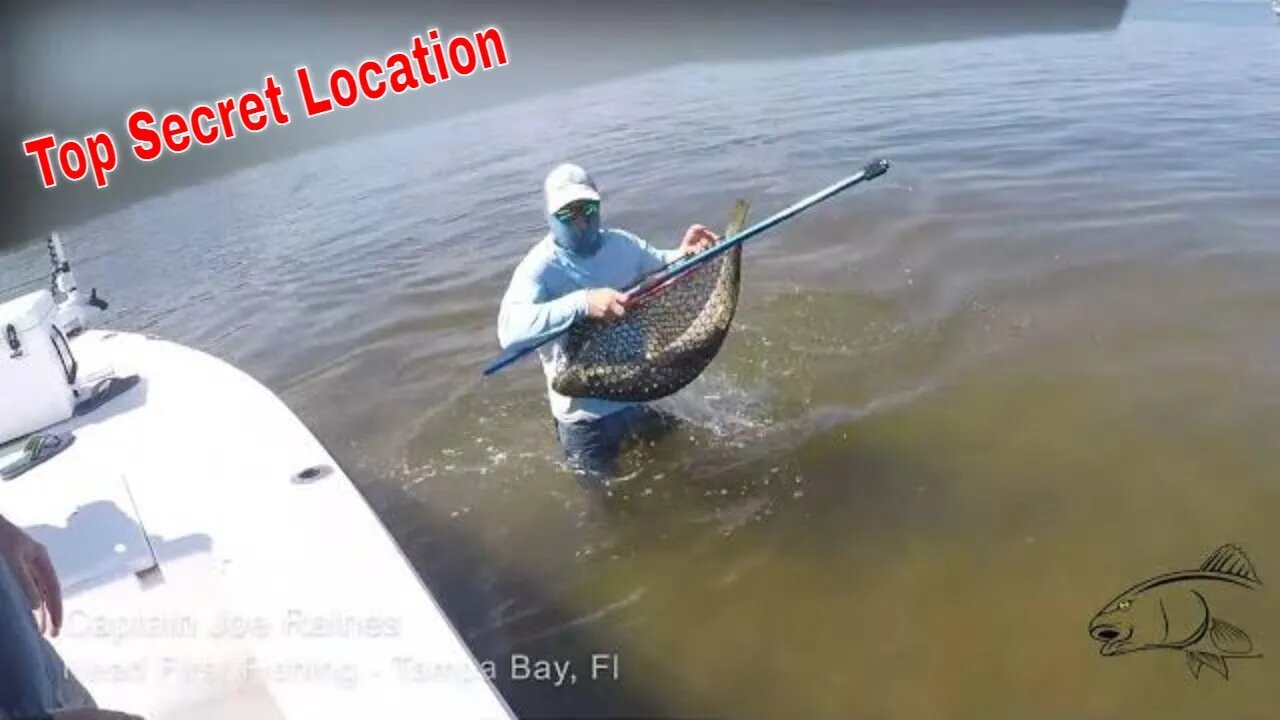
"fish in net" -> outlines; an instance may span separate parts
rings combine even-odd
[[[647,402],[674,394],[698,377],[716,356],[731,326],[738,299],[741,276],[741,244],[711,259],[696,265],[639,297],[623,318],[585,320],[574,325],[567,334],[553,374],[551,388],[564,396],[630,402]],[[721,242],[739,233],[745,225],[749,205],[741,199],[736,204]]]

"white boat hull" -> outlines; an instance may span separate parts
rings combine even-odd
[[[507,718],[513,715],[376,516],[327,450],[275,395],[243,372],[211,356],[174,343],[133,334],[89,331],[71,341],[82,377],[110,368],[116,376],[140,375],[139,384],[96,410],[50,429],[74,431],[74,445],[17,478],[0,483],[0,511],[47,546],[65,589],[65,627],[52,643],[100,706],[136,713],[153,720],[168,718]],[[299,472],[320,467],[319,476],[299,483]]]

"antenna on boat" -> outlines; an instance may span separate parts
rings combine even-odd
[[[97,295],[96,288],[92,288],[88,300],[82,299],[75,276],[67,259],[60,235],[56,232],[51,232],[47,240],[48,250],[52,267],[51,280],[51,289],[56,305],[56,323],[68,337],[76,335],[85,329],[87,323],[85,307],[90,306],[104,311],[109,305]]]

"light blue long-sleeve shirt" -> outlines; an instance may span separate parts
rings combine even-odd
[[[630,232],[615,228],[601,229],[601,248],[591,257],[579,257],[561,248],[549,233],[533,247],[516,267],[501,302],[498,318],[498,337],[502,348],[518,350],[564,330],[587,315],[587,290],[604,287],[622,290],[641,274],[653,271],[679,257],[679,249],[659,250]],[[631,404],[599,399],[571,398],[555,392],[551,387],[554,368],[563,351],[563,336],[538,349],[547,385],[548,399],[553,416],[564,423],[595,419],[626,408]]]

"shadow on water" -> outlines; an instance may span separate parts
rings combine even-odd
[[[561,604],[552,588],[535,577],[536,567],[519,569],[495,557],[473,538],[441,521],[425,532],[423,518],[439,515],[428,502],[401,489],[379,498],[379,513],[391,529],[410,529],[411,535],[396,538],[476,658],[485,668],[509,705],[522,718],[621,718],[670,716],[657,699],[629,682],[624,671],[616,681],[602,669],[602,679],[591,681],[592,655],[614,653],[581,616]],[[570,662],[579,682],[557,686],[554,680],[520,679],[511,665],[519,655],[534,661]],[[528,636],[529,629],[561,628],[557,633]]]

